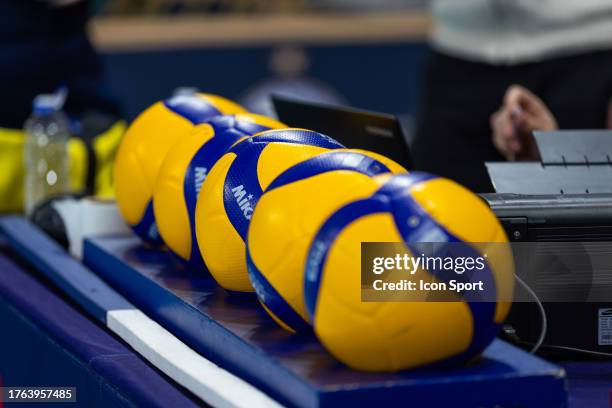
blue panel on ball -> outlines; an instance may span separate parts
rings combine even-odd
[[[224,208],[228,219],[243,241],[246,241],[248,227],[253,210],[263,192],[258,177],[257,168],[259,157],[266,145],[262,143],[250,143],[246,140],[234,147],[231,151],[237,154],[228,171],[225,179],[224,188]]]
[[[140,221],[136,224],[130,226],[134,233],[142,239],[150,243],[162,246],[163,242],[157,228],[154,215],[152,200],[149,200],[144,213]]]
[[[206,177],[215,163],[225,154],[230,147],[243,138],[250,136],[270,128],[245,120],[239,120],[233,115],[220,115],[206,122],[213,128],[214,135],[211,139],[201,146],[189,163],[184,179],[184,197],[189,219],[191,231],[191,250],[189,266],[199,268],[205,268],[197,242],[195,231],[195,211],[199,192]]]
[[[314,320],[315,313],[319,291],[324,269],[329,252],[334,242],[345,227],[355,220],[367,215],[388,211],[388,204],[385,200],[367,198],[350,203],[339,209],[326,220],[315,236],[310,246],[308,253],[305,267],[304,284],[304,297],[306,308],[309,314],[310,320]]]
[[[185,118],[194,124],[202,123],[221,113],[215,106],[201,97],[194,95],[179,95],[168,99],[163,102],[166,107],[170,110]]]
[[[391,172],[384,164],[373,158],[363,154],[353,152],[339,151],[333,151],[324,153],[300,163],[292,167],[274,179],[268,188],[267,191],[304,179],[318,175],[326,172],[338,170],[345,170],[357,172],[369,176],[373,176]]]
[[[191,237],[191,250],[189,262],[192,266],[199,267],[204,267],[204,263],[201,256],[197,243],[195,224],[195,213],[198,195],[206,177],[213,166],[232,145],[243,137],[241,134],[233,133],[215,128],[215,136],[202,146],[196,153],[190,162],[186,171],[183,183],[184,198],[187,210],[190,225]]]
[[[262,274],[254,263],[251,257],[247,247],[247,266],[250,280],[260,300],[275,316],[292,329],[297,332],[302,332],[311,330],[310,324],[303,319],[283,298]]]
[[[268,132],[257,137],[256,142],[261,143],[279,142],[284,143],[302,144],[316,146],[329,149],[343,148],[344,146],[335,140],[328,136],[311,130],[293,129],[281,129]]]
[[[282,143],[301,144],[332,149],[344,147],[337,142],[320,133],[307,130],[289,129],[281,129],[264,133],[256,137],[248,138],[234,146],[230,151],[237,156],[229,168],[225,181],[224,190],[224,207],[229,220],[240,236],[245,242],[249,223],[253,209],[263,193],[257,171],[259,157],[267,145],[271,143]]]
[[[413,198],[410,191],[410,187],[436,178],[425,173],[413,173],[394,176],[378,191],[373,195],[387,197],[389,201],[389,210],[393,217],[396,226],[408,248],[414,254],[424,254],[425,256],[445,258],[446,256],[470,258],[475,259],[481,256],[471,244],[462,241],[433,219]],[[485,293],[474,291],[467,291],[461,294],[461,298],[468,304],[473,320],[473,334],[471,342],[467,350],[460,355],[453,357],[453,361],[463,361],[468,360],[480,352],[497,334],[499,330],[499,325],[493,324],[497,303],[497,286],[494,275],[486,261],[483,270],[475,270],[469,274],[458,274],[451,270],[447,270],[441,267],[437,269],[435,263],[428,271],[440,281],[447,283],[452,280],[463,283],[481,281],[486,289]]]

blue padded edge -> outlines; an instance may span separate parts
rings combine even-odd
[[[172,406],[198,406],[195,402],[161,374],[151,367],[137,354],[30,275],[27,270],[0,253],[0,308],[7,307],[0,312],[13,317],[13,323],[18,323],[18,327],[8,326],[8,319],[2,320],[4,333],[0,337],[1,354],[8,356],[0,361],[0,370],[6,385],[23,386],[65,386],[76,385],[78,406],[104,406],[113,400],[136,405],[161,407]],[[28,381],[19,384],[11,381]],[[28,337],[19,339],[19,335]]]
[[[46,276],[63,291],[97,319],[106,323],[106,315],[108,311],[120,309],[134,309],[134,306],[118,294],[96,275],[86,268],[82,263],[68,255],[66,251],[49,237],[24,218],[19,216],[9,216],[0,218],[0,229],[11,248],[21,257]]]
[[[153,319],[203,356],[255,386],[284,404],[313,407],[318,406],[318,391],[309,384],[302,381],[273,359],[269,358],[261,351],[248,346],[243,340],[226,329],[216,321],[178,298],[164,287],[158,285],[143,275],[136,273],[127,265],[116,258],[111,257],[88,239],[84,242],[84,259],[88,266],[121,292],[125,296],[135,302],[137,306]]]

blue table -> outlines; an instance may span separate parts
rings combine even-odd
[[[252,295],[229,295],[217,285],[209,275],[180,268],[168,253],[144,247],[135,236],[119,236],[86,240],[84,247],[84,263],[115,289],[195,350],[249,382],[284,404],[297,407],[374,406],[400,406],[408,400],[415,406],[446,407],[498,406],[507,407],[564,407],[566,402],[563,372],[557,367],[499,340],[495,341],[484,353],[483,359],[467,367],[442,367],[393,373],[369,373],[354,371],[341,364],[325,351],[312,335],[291,335],[277,326],[265,313]]]
[[[0,374],[4,386],[77,386],[77,405],[91,407],[114,407],[138,405],[151,407],[198,406],[197,400],[147,363],[137,354],[102,327],[87,317],[79,307],[69,302],[31,267],[27,266],[13,253],[0,243]]]
[[[584,407],[609,408],[608,398],[608,394],[612,381],[612,363],[604,362],[568,362],[562,364],[567,370],[569,377],[569,406],[573,408]],[[37,303],[29,294],[34,293],[31,289],[23,290],[21,288],[26,286],[20,281],[8,281],[4,284],[0,283],[0,300],[5,303],[0,304],[0,309],[5,310],[5,304],[9,304],[10,308],[12,304],[22,303],[28,301],[35,304]],[[158,282],[164,283],[165,290],[170,292],[175,291],[183,296],[187,293],[187,299],[190,295],[187,292],[193,291],[194,287],[187,287],[181,286],[181,283],[175,280],[170,276],[161,273],[155,277]],[[27,239],[21,236],[21,245],[22,245],[20,258],[25,257],[32,258],[45,258],[40,254],[36,253],[42,251],[41,246],[36,244],[36,239]],[[14,266],[8,269],[21,271],[23,275],[28,276],[24,271],[29,270],[31,273],[33,268],[27,268],[22,265],[17,265],[5,256],[4,258],[0,258],[0,266],[0,270],[7,269],[5,264],[8,262]],[[547,393],[543,390],[532,390],[528,391],[530,387],[523,387],[518,382],[514,391],[518,396],[522,393],[536,393],[540,392],[545,397]],[[47,320],[52,321],[51,316],[40,317],[41,332],[48,333],[52,331],[44,325]],[[19,224],[19,222],[14,223],[15,219],[7,223],[13,222],[13,232],[20,231],[23,232],[24,226]],[[531,359],[524,353],[511,352],[515,359]],[[42,285],[37,282],[38,286],[44,289],[48,292],[50,291],[49,286],[62,285],[59,281],[55,281],[55,285]],[[83,306],[91,312],[96,313],[96,305],[88,305],[86,301]],[[179,390],[178,395],[186,399],[193,405],[193,400],[189,399],[189,396]],[[158,257],[157,261],[163,264],[166,260],[158,254],[150,254],[155,257]],[[6,220],[0,219],[0,229],[6,229],[7,224]],[[122,390],[126,389],[131,391],[122,391],[120,395],[133,393],[135,391],[129,388],[121,388]],[[89,321],[90,325],[102,332],[105,333],[103,329]],[[87,343],[87,339],[76,339],[75,344],[83,342]],[[6,280],[5,274],[0,274],[0,281],[5,282]],[[13,293],[9,303],[7,301],[8,297],[5,292]],[[284,353],[289,357],[292,351],[285,348]],[[152,368],[138,358],[135,358],[142,364],[150,369]],[[250,313],[243,309],[239,314],[245,316]],[[254,341],[264,341],[265,337],[258,336]],[[79,294],[72,293],[71,298],[79,299]],[[148,386],[140,387],[136,386],[136,390],[140,389],[141,391],[148,388]],[[62,287],[64,291],[69,291],[75,288]],[[218,299],[209,305],[214,308],[216,301],[218,307]],[[112,390],[117,389],[117,385],[113,385],[108,388]],[[50,260],[57,256],[61,256],[58,254],[51,254]],[[6,321],[17,322],[16,318],[8,319]],[[127,369],[125,364],[120,363],[117,365]],[[206,304],[206,299],[201,297],[200,301]],[[155,310],[148,310],[149,314],[155,314]],[[16,259],[15,254],[11,254],[10,258]],[[3,314],[0,321],[4,321],[4,316],[9,314]],[[209,300],[216,300],[213,294]],[[81,319],[88,321],[81,313]],[[492,352],[494,356],[496,352],[493,347]],[[131,252],[131,255],[135,255],[136,250]],[[115,395],[112,393],[107,393],[103,395]],[[205,286],[207,282],[199,282]],[[42,263],[41,263],[37,269],[41,269]],[[55,297],[59,299],[58,294],[54,294]],[[112,281],[114,278],[106,276]],[[77,333],[85,330],[76,330]],[[319,352],[313,349],[311,351],[318,353]],[[78,308],[72,310],[79,312]],[[126,292],[126,287],[121,288]],[[76,332],[73,329],[68,332]],[[155,373],[163,379],[165,379],[157,373]],[[30,259],[30,262],[37,262]],[[163,402],[158,405],[165,405]],[[21,232],[16,232],[17,236]],[[237,320],[236,324],[241,324]],[[155,385],[156,390],[159,386]],[[107,337],[113,338],[107,334]],[[87,389],[86,385],[82,386]],[[130,300],[135,301],[131,297]],[[305,344],[301,344],[300,348]],[[122,387],[126,387],[125,383]],[[137,391],[134,395],[138,395]],[[95,397],[99,399],[103,397]],[[144,398],[142,395],[140,398]],[[29,279],[32,280],[31,276]],[[18,342],[13,343],[17,344]]]

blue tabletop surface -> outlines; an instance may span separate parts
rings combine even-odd
[[[567,373],[569,385],[569,408],[608,408],[612,407],[612,402],[610,396],[612,389],[612,361],[570,361],[566,362],[555,363],[565,368]]]
[[[292,335],[279,328],[258,305],[255,297],[250,295],[231,295],[219,288],[210,275],[181,268],[168,253],[144,247],[133,237],[94,238],[86,242],[84,256],[86,264],[132,302],[192,347],[212,360],[248,380],[285,403],[300,406],[313,406],[344,402],[360,405],[387,403],[396,404],[408,396],[415,405],[492,406],[494,401],[510,406],[565,406],[565,383],[561,369],[497,339],[485,352],[483,358],[467,367],[452,367],[391,373],[367,373],[351,370],[331,357],[311,335]]]

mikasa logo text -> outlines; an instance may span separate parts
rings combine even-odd
[[[207,175],[208,171],[206,167],[195,167],[195,178],[194,176],[195,181],[194,185],[196,194],[196,196],[200,194],[199,193]]]
[[[253,194],[247,194],[247,192],[242,185],[238,185],[240,186],[235,187],[231,190],[233,193],[237,204],[243,212],[244,217],[250,221],[253,210],[250,200],[253,198]]]

